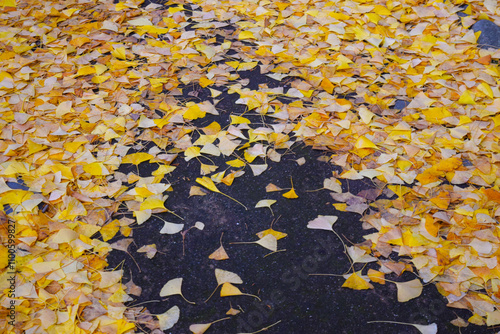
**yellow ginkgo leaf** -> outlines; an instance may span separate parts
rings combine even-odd
[[[256,39],[254,35],[251,31],[243,31],[239,33],[238,38],[239,40],[252,39]]]
[[[222,288],[220,294],[221,297],[231,296],[242,295],[243,293],[235,286],[230,283],[227,282],[222,285]]]
[[[229,257],[223,246],[221,245],[220,247],[211,254],[209,255],[209,259],[217,260],[219,261],[229,259]]]
[[[269,234],[273,235],[277,240],[279,240],[286,237],[287,235],[287,233],[280,232],[271,228],[257,233],[256,235],[260,238],[262,238]]]
[[[371,281],[381,284],[385,284],[385,275],[384,273],[373,269],[369,269],[367,275]]]
[[[371,141],[364,136],[360,136],[356,142],[355,147],[355,148],[359,149],[368,148],[372,148],[377,149],[378,147]]]
[[[208,177],[204,176],[206,177],[198,178],[197,177],[196,182],[208,189],[214,192],[219,193],[220,193],[213,181]]]
[[[222,286],[220,293],[220,297],[235,296],[244,295],[253,297],[259,300],[260,302],[260,298],[257,296],[250,294],[243,293],[235,286],[230,283],[224,283]]]
[[[472,93],[468,90],[465,90],[461,95],[458,101],[459,104],[465,104],[470,105],[475,104],[474,97]]]
[[[184,119],[193,120],[205,117],[206,113],[206,112],[201,109],[200,106],[192,102],[189,102],[185,105],[188,107],[183,116]]]
[[[8,266],[9,265],[8,254],[8,248],[3,246],[4,245],[0,245],[0,269],[2,269]]]
[[[161,209],[166,210],[165,206],[164,205],[164,199],[160,197],[162,196],[160,195],[153,195],[155,196],[150,196],[140,204],[140,209],[141,211],[151,209],[151,210],[156,209]]]
[[[245,162],[239,159],[236,159],[228,161],[225,163],[229,165],[232,167],[238,168],[243,167],[245,166]]]
[[[356,290],[373,289],[374,287],[368,281],[364,279],[359,275],[357,274],[361,272],[355,272],[349,275],[345,275],[343,276],[347,278],[342,287],[344,287]]]
[[[282,195],[284,197],[289,199],[293,199],[298,198],[298,196],[293,188],[292,189]]]
[[[204,176],[204,177],[196,179],[196,182],[208,189],[214,192],[219,193],[225,196],[241,205],[247,210],[246,206],[244,205],[240,202],[228,195],[223,193],[217,189],[216,185],[215,184],[212,180],[211,178]]]
[[[250,120],[244,117],[235,115],[230,115],[231,120],[231,124],[249,124],[251,123]]]
[[[131,154],[127,155],[122,159],[122,163],[128,163],[132,164],[137,165],[145,161],[148,161],[155,157],[149,153],[141,152]]]

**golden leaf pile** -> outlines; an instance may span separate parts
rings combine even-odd
[[[17,227],[17,331],[57,333],[126,333],[148,316],[127,308],[124,303],[131,300],[131,289],[121,282],[122,272],[106,270],[106,256],[113,246],[106,242],[118,234],[131,237],[131,225],[145,223],[154,213],[165,212],[166,191],[176,190],[163,177],[174,170],[174,159],[199,160],[201,185],[218,193],[218,184],[232,185],[243,172],[265,173],[268,159],[279,163],[282,153],[298,141],[332,153],[330,161],[345,171],[326,182],[324,187],[334,191],[335,208],[364,214],[364,226],[377,229],[366,237],[365,251],[379,258],[382,273],[409,271],[408,263],[391,263],[385,258],[393,252],[408,257],[424,282],[434,282],[452,306],[471,310],[470,323],[500,325],[499,219],[500,213],[500,104],[498,50],[477,49],[477,36],[469,27],[480,18],[500,22],[500,12],[495,1],[305,1],[190,1],[167,1],[166,6],[140,7],[142,0],[121,2],[84,0],[58,1],[2,0],[0,18],[0,205]],[[338,179],[359,179],[367,177],[377,181],[389,199],[364,200],[339,195]],[[247,107],[246,115],[232,114],[227,128],[216,122],[199,129],[193,123],[209,115],[218,115],[217,98],[222,92],[240,95],[236,103]],[[212,101],[180,103],[177,98],[188,84],[210,89]],[[273,88],[261,83],[258,89],[247,88],[248,79],[241,79],[240,72],[254,69],[282,83]],[[4,294],[8,286],[6,268],[0,276],[0,327],[13,331],[6,319],[10,299]],[[151,177],[117,172],[122,164],[156,163],[158,167]],[[380,275],[365,275],[354,273],[347,280],[370,287],[369,277],[380,280]],[[137,219],[113,218],[119,207],[125,207]],[[229,167],[211,164],[209,156],[224,156]],[[391,108],[397,99],[410,103],[401,112]],[[153,328],[166,328],[171,322],[163,316]],[[466,17],[459,17],[460,4],[467,4]],[[154,142],[154,147],[141,151],[143,142]],[[28,189],[13,188],[12,183],[24,183]],[[6,229],[0,229],[3,243],[8,239]],[[286,198],[297,197],[293,185]],[[99,231],[103,241],[94,238]]]

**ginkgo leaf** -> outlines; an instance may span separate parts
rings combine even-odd
[[[324,180],[323,187],[326,189],[333,191],[337,193],[342,193],[342,191],[341,182],[338,180],[334,178],[329,178]]]
[[[162,297],[174,295],[179,295],[187,302],[191,304],[195,304],[195,303],[188,300],[184,297],[181,290],[183,278],[174,278],[176,279],[172,279],[165,284],[162,288],[160,292],[160,296]]]
[[[275,229],[270,228],[270,229],[265,230],[257,233],[256,235],[260,238],[262,238],[270,234],[274,236],[277,240],[279,240],[287,236],[289,234],[273,230]]]
[[[136,250],[138,251],[136,252],[146,253],[146,256],[150,259],[151,259],[156,255],[157,251],[156,245],[154,244],[150,244],[152,245],[145,245]]]
[[[189,330],[194,334],[202,334],[204,333],[211,327],[212,323],[208,323],[206,324],[194,324],[190,325]]]
[[[200,184],[206,188],[214,192],[219,193],[220,193],[213,181],[208,177],[204,177],[202,178],[198,178],[197,177],[196,182]]]
[[[418,297],[421,293],[423,288],[422,284],[418,278],[415,279],[410,281],[404,282],[395,282],[395,283],[397,287],[397,291],[398,301],[401,302],[405,302]]]
[[[292,189],[282,195],[283,197],[291,199],[298,198],[298,196],[293,188]]]
[[[228,282],[223,284],[221,289],[220,294],[221,297],[234,296],[244,295],[253,297],[259,300],[260,301],[259,297],[254,295],[243,293],[240,290],[240,289]]]
[[[128,248],[133,241],[133,239],[131,238],[125,238],[127,239],[122,239],[115,242],[110,245],[113,249],[120,250],[126,252],[128,252]]]
[[[277,251],[277,240],[275,236],[271,234],[268,234],[263,237],[257,241],[249,242],[234,242],[231,244],[257,244],[274,252]]]
[[[459,104],[474,104],[475,102],[473,95],[469,90],[465,90],[460,97],[458,101]]]
[[[372,148],[377,149],[378,147],[370,140],[364,136],[360,136],[357,141],[355,145],[355,148],[360,149],[368,148]]]
[[[194,334],[202,334],[204,333],[215,323],[229,319],[229,317],[225,318],[224,318],[216,320],[210,323],[204,324],[196,324],[190,325],[189,330]]]
[[[299,166],[302,166],[304,163],[305,165],[306,159],[303,157],[300,158],[296,160],[296,161]]]
[[[226,313],[226,315],[236,315],[240,313],[241,313],[241,311],[233,308],[231,307]]]
[[[167,282],[162,288],[160,292],[160,296],[165,297],[163,296],[168,296],[177,294],[181,294],[181,289],[183,278],[176,278]]]
[[[225,233],[222,233],[220,239],[220,247],[210,255],[209,254],[209,259],[220,260],[224,260],[229,259],[229,257],[224,248],[222,242],[223,234]],[[217,273],[216,276],[217,278]]]
[[[215,292],[219,286],[225,283],[242,284],[243,282],[241,278],[236,274],[229,271],[222,270],[217,268],[216,270],[215,268],[215,274],[218,285],[217,286],[212,293],[207,299],[205,302],[209,300]]]
[[[266,187],[266,192],[268,192],[281,191],[282,189],[271,183],[269,183]]]
[[[265,200],[260,200],[255,206],[255,208],[259,208],[266,207],[270,209],[272,214],[274,215],[271,206],[272,204],[276,203],[276,200],[272,200],[269,199]]]
[[[268,234],[259,240],[254,243],[258,244],[261,245],[261,246],[270,250],[274,252],[275,251],[277,251],[277,241],[276,237],[272,234]]]
[[[230,258],[222,245],[220,247],[211,254],[209,255],[209,259],[218,260],[225,260]]]
[[[414,324],[401,322],[391,321],[370,321],[367,323],[381,323],[396,324],[412,326],[416,328],[418,330],[423,334],[437,334],[438,330],[438,326],[434,323],[427,325]]]
[[[247,210],[246,206],[241,203],[235,199],[226,194],[223,193],[218,190],[214,182],[208,177],[204,176],[203,178],[198,178],[197,177],[196,182],[200,184],[206,188],[214,192],[219,193],[227,197],[241,205]]]
[[[333,231],[333,224],[337,221],[338,217],[336,216],[327,216],[319,215],[318,217],[308,223],[307,228],[313,229],[317,229],[328,230]]]
[[[165,221],[164,224],[163,228],[160,231],[161,234],[175,234],[180,232],[184,228],[184,224],[172,223]]]
[[[252,171],[254,176],[257,176],[263,173],[268,167],[268,165],[266,164],[258,164],[260,165],[254,164],[249,164],[250,167]]]
[[[138,296],[140,296],[142,292],[142,288],[134,283],[132,279],[130,279],[130,281],[124,285],[127,287],[127,293],[130,294]]]
[[[161,330],[163,331],[171,328],[178,322],[180,315],[180,310],[178,306],[174,306],[168,310],[164,313],[156,315],[159,321],[159,325]]]
[[[126,156],[122,159],[122,163],[130,163],[136,165],[137,165],[145,161],[148,161],[155,157],[151,155],[151,154],[143,152],[139,152],[131,154],[130,154]]]
[[[238,284],[242,284],[243,282],[241,278],[236,274],[231,272],[220,269],[215,269],[215,274],[218,285],[220,285],[227,282],[229,283]]]
[[[208,194],[199,187],[197,186],[193,186],[190,188],[189,197],[194,196],[204,196]]]
[[[385,279],[385,275],[384,273],[373,269],[369,269],[367,273],[367,275],[371,281],[381,284],[385,284],[386,280]]]
[[[152,211],[151,209],[146,209],[148,210],[134,211],[133,210],[133,214],[136,218],[137,222],[137,224],[141,225],[151,217]]]
[[[356,290],[373,289],[374,287],[366,280],[360,276],[360,272],[355,272],[353,273],[348,275],[344,275],[345,279],[347,280],[343,283],[342,287],[350,288]]]
[[[355,246],[351,246],[347,248],[347,252],[351,259],[353,263],[367,263],[377,261],[375,257],[368,255],[366,251],[358,247]]]

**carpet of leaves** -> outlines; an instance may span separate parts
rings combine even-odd
[[[58,1],[2,0],[0,16],[0,200],[4,215],[0,223],[15,222],[17,247],[16,318],[15,330],[8,322],[8,269],[7,228],[1,228],[0,327],[29,333],[123,333],[135,330],[135,323],[146,319],[151,329],[172,326],[172,313],[153,317],[142,310],[125,306],[139,287],[121,282],[123,271],[107,269],[106,255],[113,249],[128,250],[134,226],[144,224],[154,214],[168,211],[168,192],[176,189],[167,179],[178,159],[200,161],[200,175],[192,189],[193,197],[231,185],[244,173],[265,174],[268,159],[275,162],[297,142],[328,152],[328,161],[344,170],[325,180],[325,188],[331,190],[336,210],[362,213],[365,228],[377,231],[366,236],[366,242],[350,250],[351,259],[378,257],[380,271],[351,273],[345,286],[357,289],[374,288],[370,282],[384,282],[384,274],[414,270],[424,283],[433,282],[452,307],[469,309],[471,324],[500,325],[500,279],[498,218],[500,214],[500,103],[498,49],[478,49],[472,24],[481,18],[500,23],[500,11],[495,1],[274,1],[168,1],[160,5],[134,0],[123,2],[80,0]],[[235,103],[248,107],[244,114],[230,114],[227,124],[212,123],[199,127],[200,121],[227,111],[216,108],[220,94],[239,94]],[[371,178],[381,191],[361,195],[342,192],[339,179],[353,180]],[[127,174],[118,171],[121,165],[158,164],[151,177],[140,177],[139,168]],[[269,83],[253,87],[241,74],[254,69],[270,78]],[[211,95],[200,104],[179,98],[189,86],[192,94],[207,92]],[[179,233],[185,227],[167,222],[161,233]],[[387,258],[392,253],[412,257],[410,262],[394,262]],[[212,164],[210,156],[225,157],[225,166]],[[282,193],[291,202],[296,195],[293,188]],[[125,238],[114,243],[106,242],[118,234]],[[395,102],[407,104],[401,111],[393,108]],[[153,245],[142,251],[155,253]],[[313,223],[325,228],[325,221]]]

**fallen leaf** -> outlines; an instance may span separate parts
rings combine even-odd
[[[356,290],[373,289],[374,287],[365,279],[360,276],[360,272],[355,272],[349,275],[345,275],[343,276],[347,279],[346,280],[342,286],[348,288]]]
[[[281,191],[282,189],[271,183],[269,183],[266,187],[266,192],[268,192]]]
[[[423,287],[419,279],[415,279],[407,282],[395,282],[395,283],[397,287],[398,294],[397,292],[399,302],[406,302],[412,299],[417,298],[421,294]]]
[[[325,216],[319,215],[318,217],[308,223],[307,228],[313,229],[317,229],[328,230],[333,231],[333,224],[337,221],[338,217],[336,216]]]
[[[163,331],[171,328],[178,322],[180,315],[180,310],[178,306],[174,306],[168,310],[164,313],[156,315],[159,321],[159,325],[161,330]]]
[[[179,295],[187,302],[191,304],[195,304],[195,303],[188,300],[184,297],[181,290],[183,279],[184,278],[174,278],[176,279],[172,279],[165,284],[162,288],[160,292],[160,296],[162,297],[174,295]]]
[[[265,200],[260,200],[255,206],[255,208],[259,208],[266,207],[270,209],[272,214],[274,215],[271,206],[272,204],[276,203],[276,200],[272,200],[269,199]]]
[[[175,234],[180,232],[184,228],[184,224],[172,223],[166,221],[165,220],[164,225],[160,231],[161,234]]]

